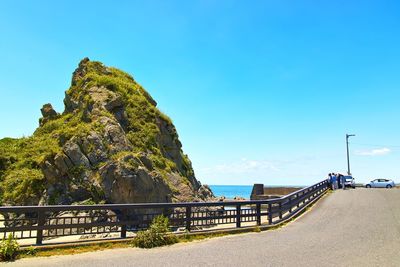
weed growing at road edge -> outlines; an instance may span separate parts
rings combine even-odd
[[[1,261],[10,261],[15,260],[18,254],[19,250],[19,246],[17,242],[13,237],[11,233],[10,232],[7,239],[3,238],[2,242],[0,244],[0,257]]]
[[[151,248],[156,247],[173,244],[178,242],[178,238],[174,235],[169,232],[169,221],[167,217],[161,215],[154,218],[148,230],[138,232],[137,235],[132,242],[134,246],[142,248]]]

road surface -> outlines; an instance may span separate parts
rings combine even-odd
[[[5,265],[9,266],[112,266],[258,266],[400,266],[400,189],[370,189],[358,188],[354,190],[339,190],[327,196],[321,200],[308,212],[296,220],[280,229],[258,233],[251,233],[235,235],[147,250],[133,248],[108,250],[74,255],[24,259]]]

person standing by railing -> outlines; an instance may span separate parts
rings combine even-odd
[[[331,188],[332,188],[332,176],[331,178],[332,174],[330,173],[329,172],[327,180],[328,184],[328,187]]]
[[[336,174],[332,173],[331,175],[332,181],[332,190],[334,190],[338,189],[338,183]]]
[[[339,177],[340,177],[343,190],[345,190],[346,187],[345,182],[346,181],[345,176],[340,174]]]

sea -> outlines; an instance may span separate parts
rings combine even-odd
[[[253,187],[253,185],[210,185],[210,187],[216,197],[225,196],[225,198],[229,199],[233,199],[235,197],[242,197],[246,199],[250,199],[251,192]]]
[[[253,187],[253,185],[210,185],[210,187],[216,197],[226,196],[224,197],[228,199],[232,199],[235,197],[242,197],[246,199],[250,199],[251,192]],[[305,187],[305,185],[271,185],[268,187]]]

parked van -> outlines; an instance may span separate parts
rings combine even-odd
[[[345,185],[346,187],[350,187],[354,189],[355,187],[355,179],[350,175],[344,176],[345,178]]]

